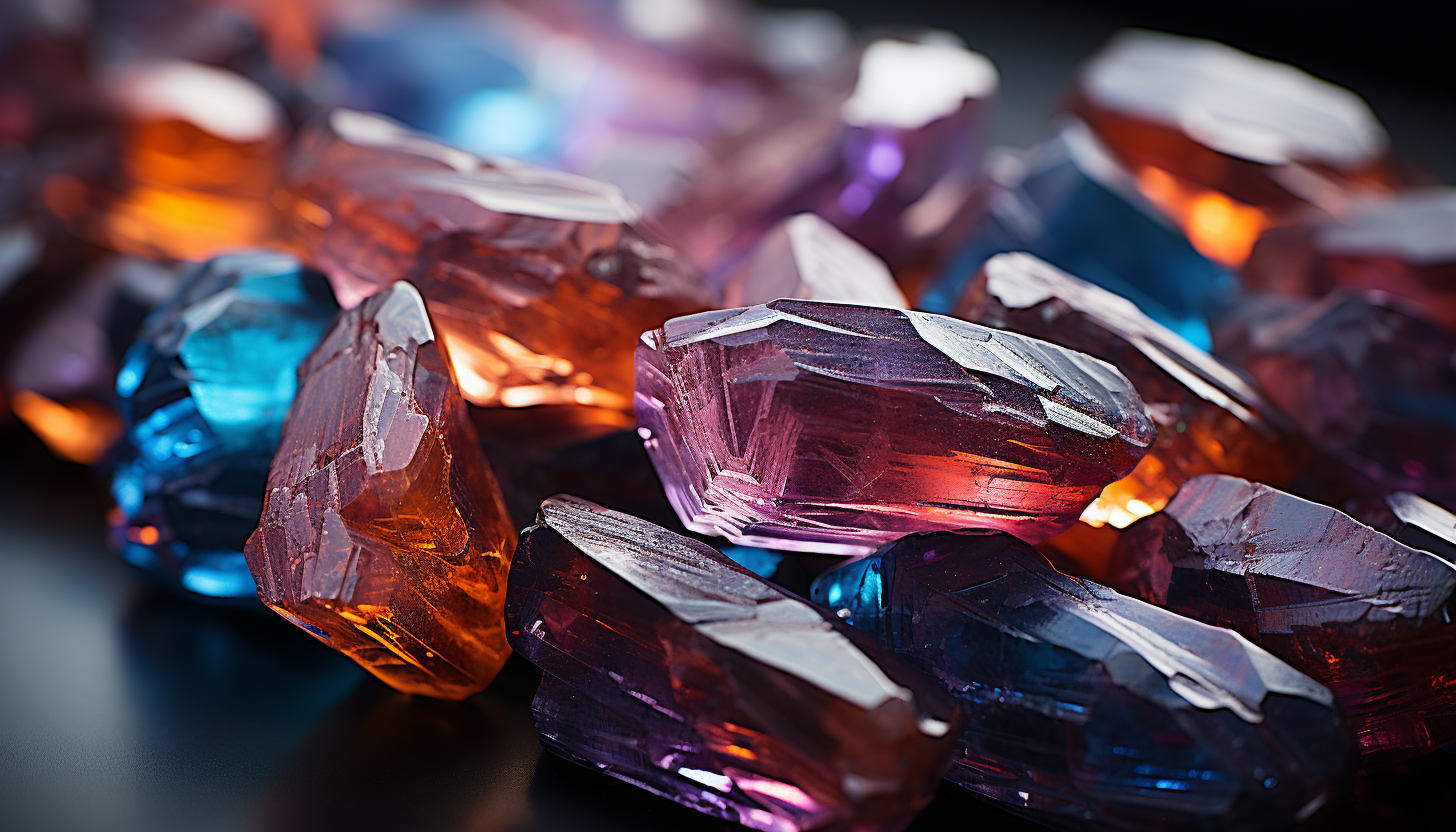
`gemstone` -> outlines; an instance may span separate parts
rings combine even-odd
[[[779,220],[803,212],[817,213],[899,269],[917,258],[923,238],[934,234],[968,197],[979,171],[988,106],[1000,80],[993,65],[979,54],[941,40],[918,43],[891,39],[874,40],[860,51],[857,67],[833,67],[770,106],[752,125],[716,143],[679,196],[660,209],[660,220],[698,261],[724,277],[736,264],[734,260]]]
[[[1406,546],[1334,509],[1265,486],[1229,476],[1209,475],[1188,481],[1164,511],[1136,523],[1121,535],[1114,557],[1115,585],[1128,593],[1200,621],[1233,629],[1331,689],[1355,732],[1367,769],[1428,751],[1456,739],[1456,624],[1452,624],[1456,566],[1424,551]]]
[[[1215,331],[1215,352],[1250,373],[1264,394],[1325,452],[1341,460],[1385,490],[1409,490],[1446,505],[1456,503],[1456,336],[1427,320],[1401,302],[1379,292],[1333,293],[1316,302],[1256,296],[1239,305]],[[1331,488],[1335,483],[1314,483],[1317,488]]]
[[[1310,208],[1337,213],[1353,193],[1384,189],[1387,134],[1364,101],[1352,92],[1317,79],[1289,65],[1260,59],[1218,43],[1144,31],[1120,32],[1080,73],[1071,107],[1132,171],[1139,190],[1184,230],[1196,249],[1217,262],[1238,267],[1247,257],[1261,231]]]
[[[725,302],[728,307],[750,306],[782,298],[794,298],[906,308],[908,304],[886,264],[876,256],[818,215],[804,213],[779,222],[765,234],[747,260],[730,278],[724,288]]]
[[[1053,137],[1023,153],[995,156],[987,167],[994,182],[986,213],[948,267],[932,279],[920,295],[917,307],[936,312],[950,312],[979,266],[994,253],[1027,251],[1081,278],[1133,301],[1143,313],[1202,349],[1210,345],[1207,316],[1227,304],[1238,285],[1232,274],[1202,255],[1138,193],[1129,175],[1083,124],[1073,121],[1064,123]]]
[[[1357,755],[1329,690],[1233,632],[1199,623],[1095,584],[1063,575],[1023,542],[999,532],[910,535],[865,558],[838,567],[816,580],[811,596],[913,666],[943,681],[960,701],[969,717],[948,780],[1053,827],[1082,828],[1081,823],[1122,830],[1237,828],[1283,830],[1339,796]]]
[[[1389,493],[1378,499],[1370,498],[1350,500],[1343,510],[1362,522],[1413,548],[1421,549],[1456,564],[1456,515],[1447,509],[1411,492],[1398,491]]]
[[[693,531],[724,536],[741,545],[847,555],[867,554],[882,544],[909,532],[981,527],[1001,529],[1037,543],[1067,528],[1106,485],[1130,472],[1155,440],[1156,431],[1132,385],[1113,367],[1089,356],[1029,338],[915,310],[779,299],[765,305],[678,318],[643,336],[637,355],[637,418],[644,443],[681,522]]]
[[[1279,413],[1255,390],[1251,380],[1140,312],[1133,302],[1072,276],[1026,253],[996,255],[983,265],[958,302],[952,314],[978,324],[1040,338],[1112,363],[1133,382],[1158,430],[1156,442],[1130,475],[1107,486],[1082,515],[1082,521],[1094,527],[1111,526],[1119,529],[1164,507],[1184,481],[1203,473],[1228,473],[1278,485],[1291,481],[1303,460],[1301,444]],[[1083,561],[1079,573],[1105,581],[1104,563]],[[1061,547],[1069,558],[1095,554],[1083,546]]]
[[[1427,188],[1406,190],[1386,198],[1360,200],[1339,217],[1312,216],[1294,224],[1264,233],[1241,272],[1249,288],[1272,290],[1316,299],[1337,288],[1384,291],[1407,300],[1423,314],[1451,330],[1456,330],[1456,240],[1450,232],[1456,225],[1456,188]]]
[[[302,136],[291,174],[294,224],[309,255],[328,275],[346,307],[407,276],[426,298],[454,363],[455,374],[468,401],[483,405],[585,404],[628,410],[632,390],[631,352],[638,336],[673,316],[711,308],[716,297],[698,272],[640,222],[639,212],[617,189],[594,181],[500,159],[489,161],[438,143],[384,118],[338,109]]]
[[[156,574],[166,582],[202,596],[254,599],[257,591],[241,552],[261,513],[269,466],[296,386],[296,368],[315,346],[337,309],[325,278],[283,252],[259,250],[222,255],[192,269],[174,299],[147,320],[114,379],[127,430],[115,461],[111,489],[117,508],[113,518],[113,544],[127,561]]]
[[[515,533],[452,376],[446,348],[439,342],[421,296],[410,283],[398,282],[335,318],[319,345],[298,367],[299,386],[270,469],[260,525],[247,542],[245,553],[261,599],[285,618],[349,656],[386,683],[404,692],[458,700],[484,689],[508,657],[502,614],[506,579]]]
[[[544,501],[535,525],[523,531],[511,572],[506,617],[513,648],[545,672],[532,707],[542,743],[554,753],[710,815],[764,830],[897,830],[932,798],[963,722],[954,701],[937,686],[846,625],[765,581],[707,546],[637,519],[564,494]]]

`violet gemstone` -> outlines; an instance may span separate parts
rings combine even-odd
[[[815,213],[797,214],[778,223],[765,234],[750,257],[730,278],[724,288],[725,304],[730,307],[753,305],[781,298],[793,298],[878,305],[905,308],[909,305],[884,261]]]
[[[1265,486],[1229,476],[1213,475],[1190,479],[1164,511],[1136,523],[1121,536],[1111,565],[1119,589],[1195,619],[1236,630],[1333,690],[1357,736],[1367,769],[1456,741],[1456,624],[1452,624],[1456,567],[1428,552],[1409,547],[1332,509]]]
[[[543,502],[536,525],[523,531],[510,574],[505,617],[512,646],[546,673],[533,705],[542,742],[553,752],[705,813],[773,832],[807,829],[894,830],[902,827],[929,801],[946,769],[963,720],[954,700],[936,685],[848,626],[751,573],[702,543],[575,497],[557,496]]]
[[[1305,818],[1335,798],[1357,755],[1329,690],[1235,633],[1199,623],[1057,571],[1036,550],[1001,533],[941,533],[905,537],[870,557],[843,565],[816,580],[811,595],[913,665],[948,684],[969,716],[949,780],[1049,825],[1084,829],[1079,820],[1124,830],[1279,829]]]
[[[1135,389],[1115,368],[1089,356],[1027,337],[924,312],[781,299],[764,305],[681,317],[644,336],[637,352],[636,409],[640,432],[679,518],[693,531],[721,535],[743,545],[858,556],[906,533],[979,527],[1009,531],[1030,542],[1042,542],[1068,527],[1107,484],[1127,474],[1147,451],[1157,433]]]

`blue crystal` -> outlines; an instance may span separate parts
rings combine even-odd
[[[215,597],[250,597],[255,591],[240,549],[258,521],[268,467],[296,387],[296,365],[311,351],[337,309],[325,278],[282,252],[252,251],[220,256],[194,269],[173,300],[147,319],[136,342],[128,350],[116,383],[127,431],[114,468],[111,491],[122,517],[115,530],[124,559],[189,591]]]
[[[724,545],[719,548],[722,553],[736,563],[763,578],[773,578],[783,560],[783,555],[771,550],[754,547],[731,545]]]
[[[1079,122],[1065,125],[1054,137],[1004,166],[1013,170],[1000,176],[1005,186],[996,192],[979,228],[946,269],[924,291],[917,306],[938,313],[949,313],[979,266],[992,255],[1012,251],[1027,251],[1073,274],[1132,300],[1143,312],[1205,351],[1211,346],[1207,321],[1231,301],[1238,286],[1235,275],[1199,254],[1181,232],[1164,218],[1137,193],[1128,176]]]
[[[1057,571],[1035,550],[1006,534],[942,533],[904,537],[870,557],[844,564],[816,579],[810,597],[949,687],[971,717],[948,780],[1053,826],[1073,827],[1089,819],[1115,829],[1274,829],[1293,824],[1336,797],[1357,755],[1328,690],[1232,632],[1198,623]]]

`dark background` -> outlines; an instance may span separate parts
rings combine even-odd
[[[402,828],[412,830],[683,830],[732,828],[541,752],[528,715],[537,674],[516,658],[488,691],[461,704],[398,695],[275,616],[206,605],[151,588],[103,547],[106,489],[91,470],[56,461],[11,419],[0,429],[0,830],[309,830]],[[1033,140],[1078,65],[1117,28],[1134,25],[1220,39],[1260,55],[1292,62],[1364,95],[1391,131],[1398,151],[1448,182],[1456,181],[1456,113],[1449,27],[1412,2],[1294,8],[1273,3],[1021,2],[979,4],[901,1],[829,3],[857,26],[917,23],[951,29],[996,61],[1003,78],[993,139],[1004,144]],[[1333,829],[1450,829],[1456,826],[1456,755],[1442,754],[1355,784],[1356,801],[1326,820]],[[914,830],[1036,829],[1029,824],[947,786]]]

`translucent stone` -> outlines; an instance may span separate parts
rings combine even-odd
[[[766,233],[749,259],[736,271],[724,287],[725,303],[731,307],[756,305],[780,298],[794,298],[907,308],[908,303],[884,262],[831,224],[814,214],[799,214],[777,224]]]

